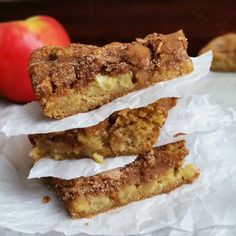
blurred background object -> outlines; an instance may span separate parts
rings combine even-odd
[[[228,33],[217,37],[212,40],[204,47],[200,50],[199,54],[203,54],[203,53],[208,51],[211,50],[213,51],[213,60],[211,66],[211,70],[215,71],[228,72],[236,72],[236,33]]]
[[[230,32],[236,32],[236,13],[235,15],[236,4],[236,0],[213,0],[209,1],[203,0],[186,1],[182,0],[133,0],[129,1],[119,0],[101,0],[97,1],[93,0],[70,0],[66,1],[58,0],[0,0],[0,21],[6,21],[23,19],[33,15],[49,15],[54,17],[63,24],[71,37],[72,41],[100,45],[113,41],[129,41],[137,37],[141,37],[153,32],[164,33],[170,33],[182,28],[189,40],[189,51],[190,55],[197,55],[200,48],[213,38],[219,35]]]

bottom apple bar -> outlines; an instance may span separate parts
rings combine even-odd
[[[82,177],[70,180],[64,180],[52,177],[45,178],[46,183],[50,185],[55,191],[59,198],[63,200],[72,218],[80,218],[93,216],[99,213],[108,211],[114,208],[120,207],[135,201],[151,197],[158,194],[167,193],[184,184],[191,183],[199,176],[199,171],[194,165],[190,164],[183,166],[183,160],[188,154],[184,140],[174,143],[155,148],[151,151],[138,156],[135,161],[123,167],[103,172],[91,177]]]

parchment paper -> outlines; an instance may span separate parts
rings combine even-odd
[[[134,108],[147,106],[149,104],[154,102],[160,98],[173,96],[178,97],[182,97],[186,92],[189,89],[201,82],[202,77],[206,75],[209,71],[213,53],[209,52],[196,58],[192,58],[194,65],[194,71],[187,75],[168,81],[162,82],[148,88],[131,93],[126,96],[116,99],[109,103],[97,109],[84,113],[79,114],[59,120],[51,120],[44,117],[40,108],[37,102],[30,103],[22,107],[18,107],[14,112],[10,118],[8,113],[6,118],[5,114],[2,115],[2,119],[7,119],[7,123],[1,128],[2,132],[9,136],[19,135],[24,134],[45,133],[60,131],[76,128],[88,127],[94,125],[107,118],[111,114],[116,111],[127,108]]]
[[[232,226],[236,224],[236,206],[235,202],[236,190],[236,162],[235,157],[236,129],[235,122],[227,127],[206,133],[202,132],[193,134],[186,137],[190,154],[187,159],[188,162],[193,162],[200,168],[201,174],[198,180],[191,185],[186,185],[174,191],[169,194],[165,194],[131,204],[123,208],[117,209],[105,214],[101,214],[91,219],[71,220],[60,203],[55,196],[36,180],[27,180],[28,171],[30,167],[30,163],[28,163],[28,168],[25,168],[28,158],[19,158],[20,149],[24,150],[19,144],[22,140],[21,136],[9,138],[8,143],[8,147],[15,147],[15,152],[12,152],[12,159],[3,154],[0,158],[0,226],[4,229],[8,228],[18,232],[31,233],[45,233],[45,235],[50,235],[54,232],[60,232],[66,235],[83,235],[83,233],[95,235],[119,235],[140,234],[154,231],[158,232],[167,229],[173,228],[180,231],[195,232],[206,228],[218,226]],[[48,204],[42,204],[42,197],[46,195],[50,196],[51,199]],[[20,143],[25,146],[28,143]]]

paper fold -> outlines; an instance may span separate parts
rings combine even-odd
[[[6,124],[2,127],[1,132],[5,133],[7,136],[11,136],[25,134],[45,133],[61,131],[76,128],[82,128],[95,125],[105,119],[114,112],[120,110],[127,108],[134,108],[147,106],[148,104],[152,103],[161,98],[174,96],[175,97],[181,97],[185,94],[187,90],[193,88],[191,87],[203,78],[209,71],[213,53],[209,52],[194,59],[192,59],[194,64],[194,71],[187,75],[168,81],[158,83],[154,86],[131,93],[123,97],[118,98],[107,104],[97,109],[84,113],[79,114],[59,120],[51,120],[43,116],[42,112],[39,106],[35,101],[22,107],[17,108],[14,112],[14,116],[11,116]]]
[[[183,139],[187,136],[196,133],[213,131],[228,125],[232,122],[233,118],[231,115],[226,115],[224,111],[217,105],[209,102],[209,95],[199,96],[195,95],[188,97],[184,97],[178,101],[176,107],[171,110],[158,138],[158,139],[154,146],[159,146],[179,140]],[[105,159],[105,163],[101,164],[97,164],[92,160],[88,159],[76,160],[68,160],[58,161],[47,158],[42,159],[34,165],[30,172],[29,178],[38,178],[51,176],[64,179],[71,179],[83,176],[91,176],[101,172],[113,169],[117,167],[121,167],[135,160],[135,156],[127,157],[111,158]],[[179,133],[187,134],[184,136],[173,137]]]

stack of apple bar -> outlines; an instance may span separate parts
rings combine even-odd
[[[33,147],[30,154],[36,162],[43,157],[48,156],[56,160],[70,159],[91,158],[102,165],[104,158],[122,156],[137,155],[136,161],[124,166],[102,172],[90,177],[80,177],[75,179],[67,180],[47,176],[44,181],[54,189],[58,197],[63,200],[72,218],[80,218],[95,215],[126,204],[162,193],[166,193],[186,183],[192,183],[199,175],[198,169],[191,164],[183,166],[184,158],[189,154],[184,141],[177,142],[154,148],[153,147],[157,140],[161,129],[167,119],[168,111],[176,105],[178,99],[173,96],[160,99],[145,107],[116,111],[95,126],[84,128],[77,128],[60,132],[28,135]],[[173,79],[179,76],[190,73],[193,69],[193,65],[186,51],[187,47],[187,41],[182,31],[171,34],[165,35],[155,33],[130,43],[121,43],[115,42],[101,47],[79,44],[72,44],[65,48],[53,46],[44,47],[33,52],[28,65],[35,94],[45,116],[55,119],[62,119],[68,116],[95,109],[119,97],[126,95],[131,92],[146,88],[160,82]]]

